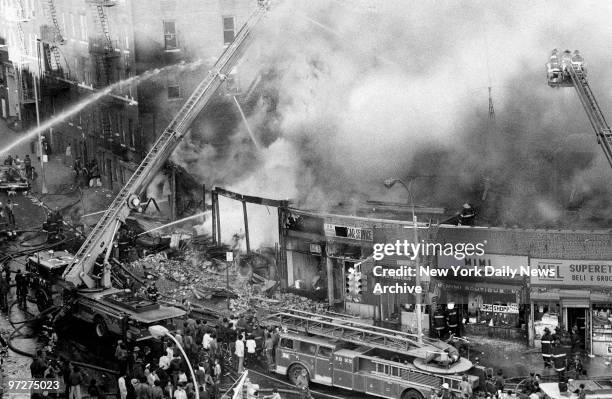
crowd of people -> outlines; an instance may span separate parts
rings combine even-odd
[[[90,161],[86,163],[78,156],[73,163],[73,169],[75,177],[75,181],[82,187],[102,187],[100,169],[97,162],[95,158]]]
[[[228,368],[235,366],[236,372],[241,373],[249,362],[253,362],[264,357],[269,368],[274,366],[274,354],[280,338],[280,331],[276,329],[263,329],[256,319],[243,317],[224,318],[215,326],[189,317],[185,319],[181,328],[176,331],[175,338],[183,349],[186,357],[171,339],[152,339],[149,344],[129,348],[123,340],[118,342],[115,351],[115,358],[119,366],[120,374],[118,381],[121,399],[161,399],[165,398],[178,399],[190,399],[195,397],[196,385],[191,377],[190,366],[194,371],[200,398],[207,399],[221,399],[219,388],[223,376],[228,372]]]

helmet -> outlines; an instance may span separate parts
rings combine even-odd
[[[449,389],[449,384],[447,383],[443,383],[442,386],[443,389]]]
[[[464,209],[468,209],[471,208],[470,204],[468,203],[464,203],[463,206]]]

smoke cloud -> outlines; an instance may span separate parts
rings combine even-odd
[[[367,199],[406,201],[406,192],[400,188],[386,191],[381,182],[386,178],[419,175],[413,187],[417,204],[458,208],[467,200],[480,207],[482,223],[539,227],[602,223],[611,218],[609,181],[611,172],[597,144],[586,116],[573,88],[555,89],[547,87],[545,65],[552,49],[579,49],[586,59],[590,82],[604,112],[612,108],[612,80],[606,72],[609,61],[607,45],[612,37],[612,4],[592,1],[518,2],[480,0],[465,2],[378,0],[375,13],[345,5],[341,1],[319,0],[299,3],[287,1],[272,7],[270,15],[255,33],[255,40],[238,70],[247,75],[264,74],[260,91],[265,95],[249,111],[249,125],[264,148],[257,150],[237,113],[223,123],[211,122],[210,113],[194,126],[191,139],[181,147],[174,158],[207,182],[244,193],[279,199],[292,198],[298,207],[329,211],[337,202],[354,203]],[[242,227],[242,214],[228,217],[225,235]],[[260,244],[275,241],[275,227],[261,232]],[[489,118],[488,87],[492,92],[495,120]],[[566,209],[574,209],[571,220],[566,217]]]

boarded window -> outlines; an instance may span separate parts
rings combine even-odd
[[[229,44],[234,41],[235,35],[235,17],[231,16],[225,16],[227,17],[223,17],[223,34],[224,44]]]

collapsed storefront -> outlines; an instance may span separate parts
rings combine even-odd
[[[286,258],[285,284],[288,290],[298,290],[307,296],[326,297],[329,305],[336,305],[353,314],[377,320],[389,320],[394,319],[399,323],[400,310],[404,303],[409,303],[402,296],[393,294],[379,295],[371,293],[375,284],[382,281],[373,278],[371,256],[375,242],[387,242],[389,238],[385,236],[375,237],[375,231],[392,230],[404,230],[405,222],[393,220],[320,213],[287,208],[283,213],[281,249]]]

